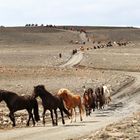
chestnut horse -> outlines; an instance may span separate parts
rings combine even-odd
[[[74,108],[75,116],[75,123],[76,121],[76,107],[80,108],[79,109],[80,115],[80,119],[82,122],[82,117],[83,109],[80,95],[76,95],[74,94],[70,91],[67,89],[63,88],[59,90],[57,94],[59,96],[64,100],[65,104],[67,109],[71,111],[71,115],[72,115],[74,115],[73,114],[73,110]],[[71,117],[71,123],[73,119],[73,117],[72,116]]]

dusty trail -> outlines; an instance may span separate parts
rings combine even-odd
[[[72,67],[80,63],[83,57],[83,52],[79,51],[75,54],[73,55],[72,56],[65,64],[60,65],[60,67]]]
[[[72,55],[70,59],[64,64],[60,65],[60,67],[72,67],[79,64],[83,58],[84,52],[80,51],[79,50],[76,54]],[[87,44],[87,37],[85,33],[83,32],[79,34],[80,37],[82,42],[86,42]]]
[[[126,96],[131,96],[131,95],[136,93],[140,91],[140,74],[137,72],[126,72],[126,74],[130,75],[136,78],[135,79],[135,80],[132,85],[128,85],[128,86],[121,90],[119,90],[121,91],[112,97],[115,99],[119,97]]]

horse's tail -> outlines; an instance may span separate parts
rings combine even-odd
[[[34,112],[35,121],[36,119],[37,123],[40,119],[38,106],[38,103],[36,99],[34,99],[34,108],[33,106],[34,110],[33,112]]]
[[[61,97],[61,103],[63,112],[68,116],[68,119],[70,115],[71,117],[71,114],[65,107],[63,99]]]

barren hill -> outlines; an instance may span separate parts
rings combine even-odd
[[[59,28],[67,29],[78,30],[80,31],[81,29],[85,30],[92,41],[139,41],[140,39],[140,30],[139,28],[129,27],[113,27],[97,26],[60,26]]]
[[[80,40],[78,33],[74,33],[63,30],[62,30],[55,28],[47,27],[43,26],[45,27],[0,27],[0,44],[3,45],[7,44],[8,45],[22,44],[29,45],[62,45],[66,44],[65,45],[69,44],[71,40],[75,41]]]

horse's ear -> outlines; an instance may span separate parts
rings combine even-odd
[[[94,89],[90,88],[91,94],[93,94],[93,90]]]

